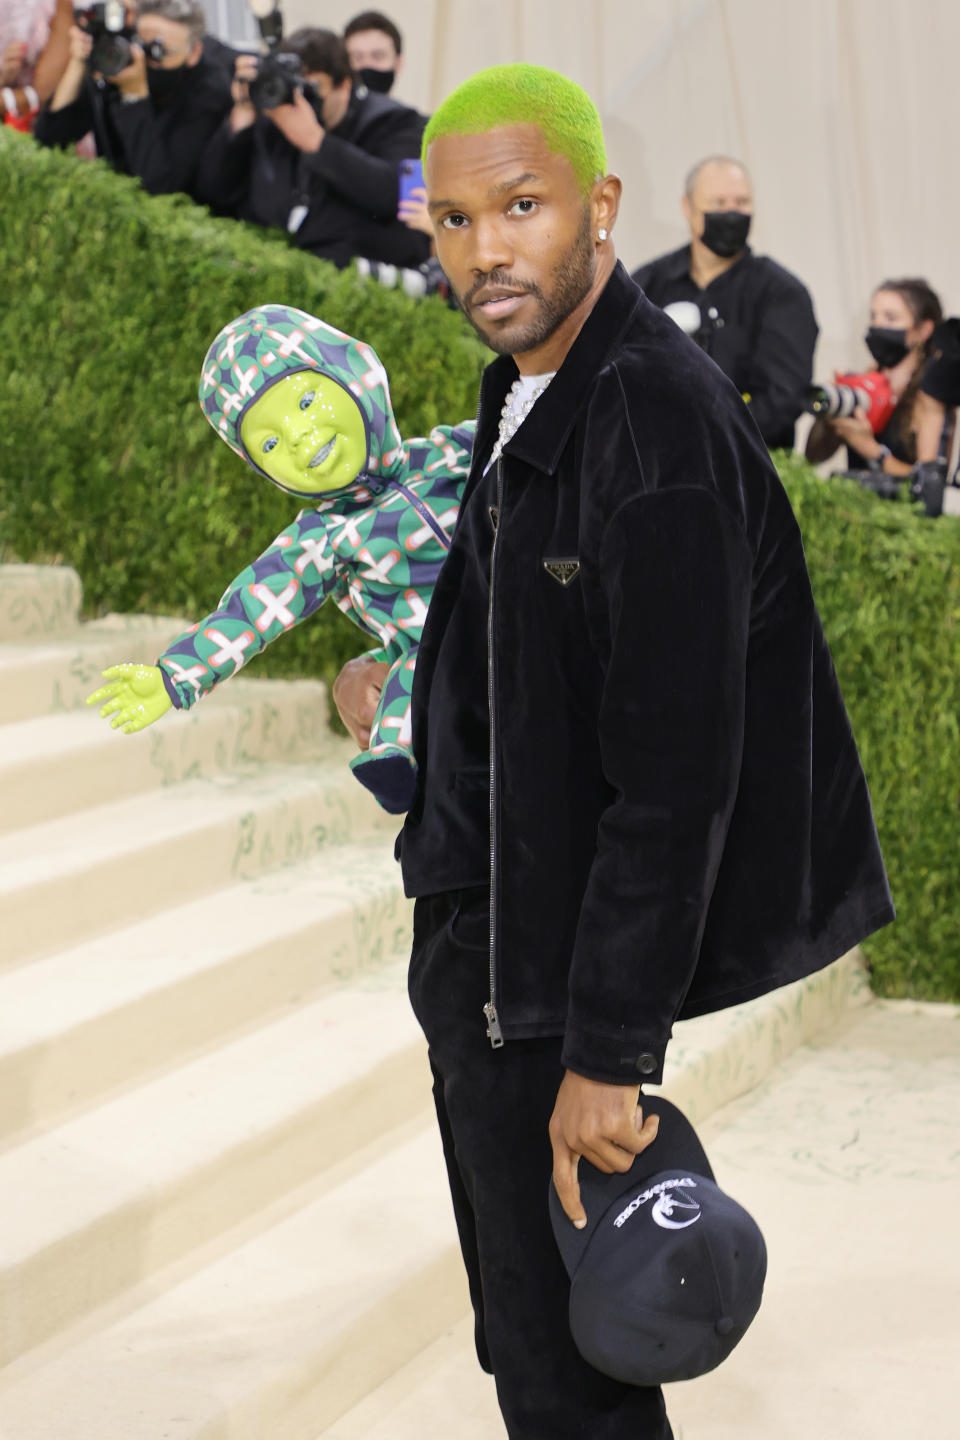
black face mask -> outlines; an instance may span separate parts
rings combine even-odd
[[[156,68],[148,65],[146,69],[149,94],[152,100],[161,104],[181,99],[191,82],[192,68],[184,65],[171,69]]]
[[[387,94],[391,89],[395,79],[395,70],[380,70],[369,68],[363,68],[356,72],[358,80],[367,87],[367,89],[375,93]]]
[[[864,342],[877,365],[882,368],[893,368],[908,355],[911,348],[906,339],[907,331],[903,329],[870,326],[864,337]]]
[[[728,211],[704,212],[704,229],[701,237],[702,243],[716,255],[723,258],[729,258],[741,252],[746,244],[752,218],[752,215],[733,210]]]

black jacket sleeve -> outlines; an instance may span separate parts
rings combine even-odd
[[[248,193],[253,155],[254,124],[234,134],[227,118],[216,130],[203,152],[194,181],[193,195],[199,201],[222,213],[236,214],[241,208]]]
[[[217,128],[223,112],[209,105],[184,107],[173,114],[161,115],[148,97],[131,103],[115,104],[112,109],[113,126],[123,150],[126,170],[140,179],[145,189],[154,194],[180,192],[193,193],[201,159]]]
[[[745,681],[752,581],[752,551],[739,521],[707,484],[682,483],[628,498],[608,519],[601,544],[600,565],[609,636],[600,710],[601,761],[614,798],[600,819],[595,855],[581,908],[569,979],[569,1006],[563,1053],[563,1066],[594,1079],[614,1083],[659,1082],[669,1033],[696,967],[708,909],[737,792],[743,740]],[[634,1057],[646,1061],[638,1075]]]
[[[804,409],[806,389],[812,382],[813,358],[818,331],[810,295],[799,281],[781,272],[769,281],[765,295],[757,307],[759,320],[749,365],[746,389],[750,396],[750,410],[765,442],[776,443],[793,425]]]
[[[419,156],[424,119],[415,111],[404,108],[397,113],[383,116],[363,134],[363,148],[333,133],[327,133],[316,154],[304,157],[303,173],[308,177],[315,177],[376,219],[386,221],[396,218],[399,194],[397,165],[400,160]]]
[[[34,128],[35,139],[44,147],[66,147],[74,145],[96,126],[93,103],[85,86],[76,100],[54,112],[46,106],[37,117]]]

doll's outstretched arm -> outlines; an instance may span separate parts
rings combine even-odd
[[[161,717],[170,708],[172,703],[165,686],[162,673],[158,667],[132,663],[122,663],[103,671],[103,677],[110,682],[87,697],[87,705],[103,702],[100,715],[108,719],[111,727],[128,734],[137,732]]]
[[[314,510],[305,511],[277,537],[270,547],[228,586],[216,611],[177,637],[160,656],[156,666],[122,664],[102,673],[111,683],[88,696],[87,704],[108,701],[101,712],[113,727],[130,734],[153,722],[169,708],[187,709],[216,684],[236,672],[275,637],[315,612],[337,585],[339,574],[328,535],[326,516]],[[129,724],[117,718],[122,711],[132,707]],[[149,697],[141,688],[150,685]]]
[[[229,678],[274,639],[315,612],[337,587],[341,577],[329,536],[330,514],[313,509],[303,511],[250,566],[234,579],[223,594],[216,610],[178,637],[162,654],[157,663],[168,675],[177,708],[188,708],[223,679]]]

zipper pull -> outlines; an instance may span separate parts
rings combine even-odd
[[[489,1001],[482,1008],[487,1021],[487,1027],[486,1034],[492,1049],[502,1048],[504,1041],[494,1001]]]

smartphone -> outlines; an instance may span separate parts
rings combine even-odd
[[[398,200],[403,201],[409,199],[413,190],[424,187],[423,169],[420,159],[410,159],[400,160],[398,169],[399,189]]]

